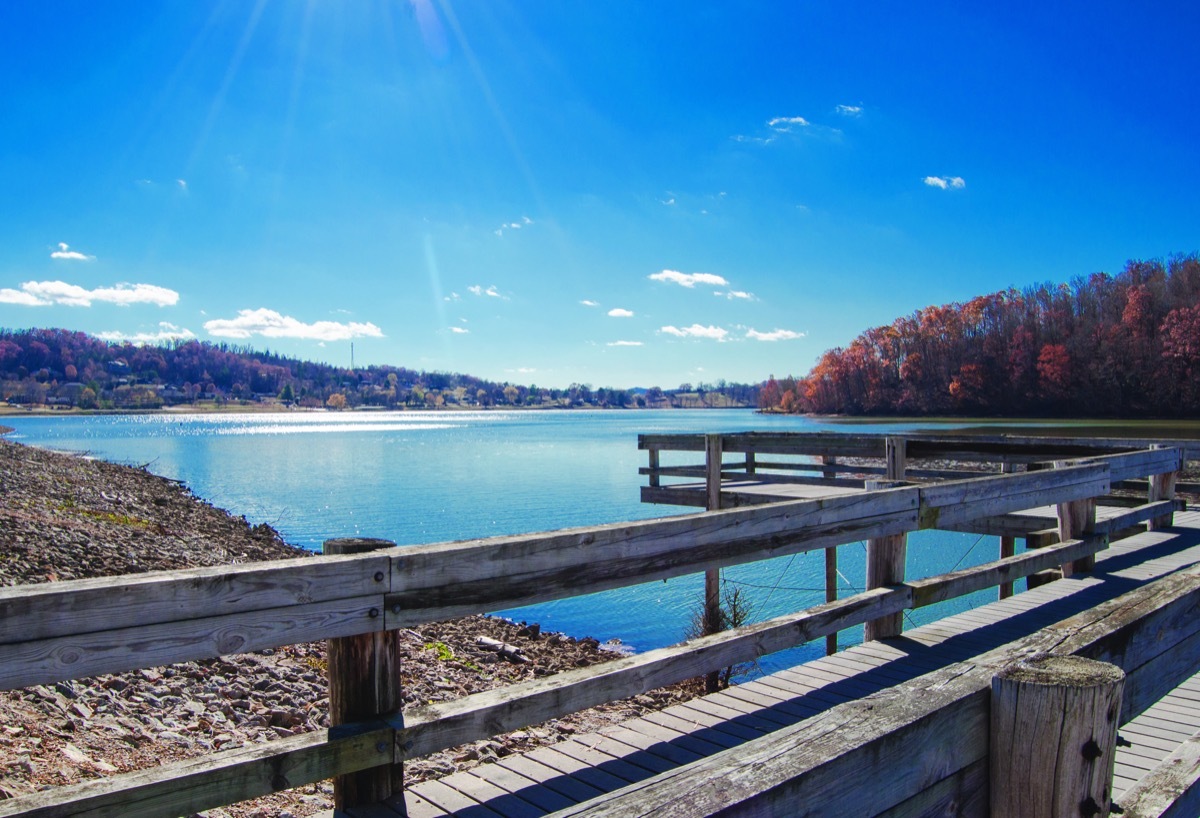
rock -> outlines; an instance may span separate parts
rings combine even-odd
[[[67,742],[61,749],[62,754],[66,756],[68,759],[77,764],[90,764],[92,760],[89,756],[73,744]]]

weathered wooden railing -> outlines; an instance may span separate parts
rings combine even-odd
[[[921,485],[553,532],[381,550],[370,553],[25,586],[0,588],[0,688],[6,689],[317,640],[376,634],[424,622],[578,595],[872,538],[877,538],[1055,503],[1070,504],[1109,494],[1113,481],[1178,472],[1184,455],[1180,449],[1158,449],[1102,456],[1056,469]],[[845,628],[1083,559],[1106,547],[1110,533],[1175,508],[1172,500],[1141,506],[1047,548],[950,574],[888,585],[784,617],[602,664],[402,713],[387,713],[325,730],[0,802],[0,816],[183,815],[326,778],[378,767],[639,693],[819,638]],[[958,705],[940,693],[919,705]]]

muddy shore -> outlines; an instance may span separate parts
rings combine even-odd
[[[0,692],[0,801],[40,789],[140,769],[215,751],[257,744],[327,726],[328,697],[324,642],[281,647],[275,650]],[[184,486],[140,469],[27,447],[0,438],[0,586],[266,560],[310,558],[309,552],[289,545],[268,525],[253,526],[192,495]],[[405,707],[446,700],[523,680],[610,660],[617,655],[593,640],[541,633],[536,626],[477,616],[402,630]],[[406,763],[408,780],[432,778],[591,730],[690,698],[698,692],[697,684],[682,684]],[[209,817],[306,816],[331,807],[331,784],[324,782],[205,813]],[[519,646],[527,662],[514,663],[476,645],[480,635]]]

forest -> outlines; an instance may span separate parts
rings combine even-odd
[[[826,351],[805,377],[768,380],[759,392],[760,409],[778,412],[861,415],[948,415],[1155,418],[1195,417],[1200,411],[1200,263],[1195,253],[1163,260],[1130,261],[1119,274],[1096,273],[1061,284],[1050,283],[982,295],[965,302],[926,307],[886,325],[865,330],[847,346]]]
[[[178,405],[272,404],[310,408],[411,408],[434,409],[459,407],[602,408],[718,408],[756,405],[758,385],[732,384],[683,384],[677,389],[594,388],[587,384],[572,384],[566,388],[549,388],[492,381],[458,373],[418,371],[396,366],[336,367],[242,347],[191,340],[158,346],[105,341],[75,330],[35,329],[20,330],[0,329],[0,401],[27,407],[96,410],[142,410]]]

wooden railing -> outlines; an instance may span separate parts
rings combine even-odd
[[[1174,448],[1106,455],[1048,470],[894,488],[611,525],[267,563],[0,588],[0,688],[7,689],[317,640],[382,634],[419,623],[579,595],[866,539],[886,537],[1044,505],[1078,503],[1109,494],[1113,481],[1178,472],[1184,452]],[[1175,509],[1172,499],[1127,510],[1103,526],[1089,526],[1055,546],[940,576],[895,583],[787,616],[602,664],[402,713],[386,712],[316,732],[0,802],[0,816],[182,815],[329,778],[400,763],[409,758],[567,714],[811,641],[848,627],[1079,561],[1106,547],[1111,533]]]

